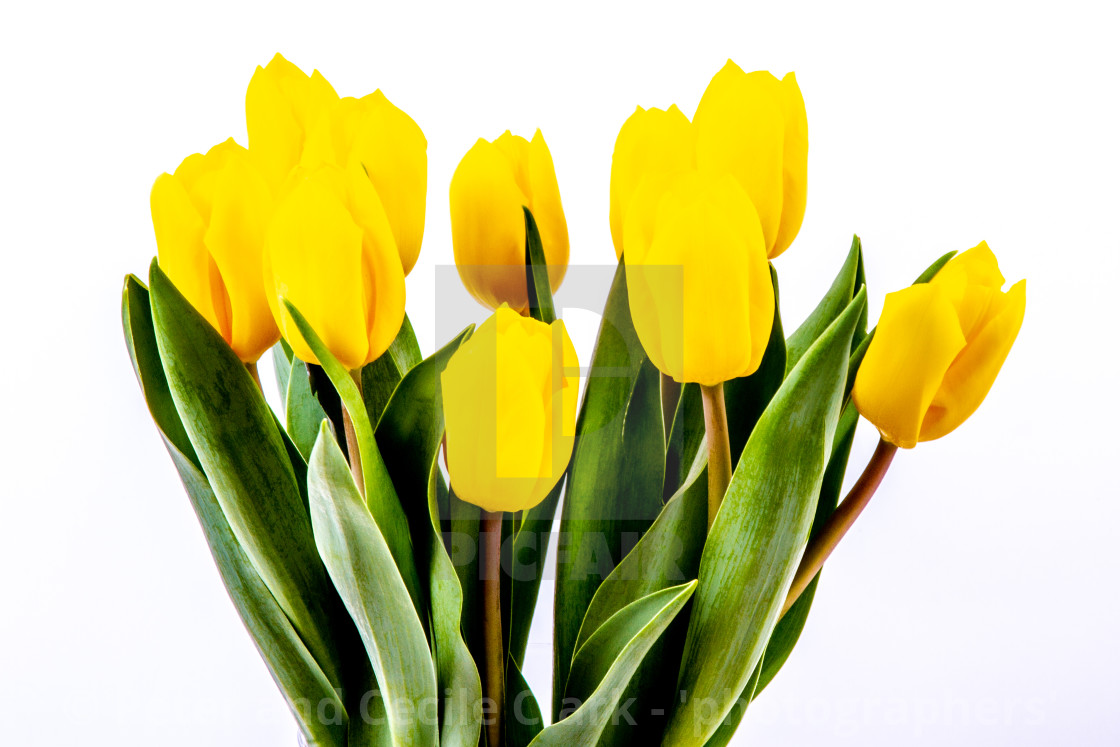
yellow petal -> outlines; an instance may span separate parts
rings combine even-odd
[[[807,164],[808,148],[807,119],[804,101],[794,73],[790,72],[781,81],[780,90],[785,126],[783,150],[783,198],[781,218],[775,243],[768,255],[772,258],[777,257],[791,245],[799,231],[804,217],[807,193]]]
[[[929,284],[918,284],[887,295],[878,327],[857,375],[852,395],[859,412],[876,426],[885,439],[903,448],[911,448],[917,443],[923,420],[950,366],[966,343],[951,300],[942,288]]]
[[[319,363],[285,310],[281,311],[277,299],[285,296],[304,315],[332,353],[342,364],[353,370],[366,363],[369,349],[365,292],[363,285],[363,232],[326,178],[304,176],[280,203],[267,232],[264,268],[270,304],[281,331],[301,359],[313,363]]]
[[[652,171],[670,173],[693,168],[695,164],[695,134],[690,122],[673,104],[668,110],[638,108],[624,123],[616,139],[612,160],[610,187],[610,227],[617,258],[622,258],[625,213],[641,179]]]
[[[480,139],[465,155],[454,172],[449,189],[452,240],[455,260],[462,282],[475,299],[489,308],[496,308],[505,302],[518,312],[527,308],[527,289],[524,265],[525,237],[525,221],[522,207],[527,205],[527,198],[517,184],[509,160],[496,145]]]
[[[541,237],[544,256],[548,266],[550,286],[553,293],[559,289],[567,268],[569,257],[569,235],[552,156],[539,128],[527,147],[527,166],[529,186],[529,207],[536,222]]]
[[[770,257],[776,248],[783,210],[785,121],[780,83],[768,72],[747,73],[730,61],[713,77],[698,106],[694,119],[697,141],[697,164],[700,169],[721,172],[729,171],[743,186],[758,212]]]
[[[958,355],[949,368],[922,423],[919,441],[933,440],[949,433],[965,421],[981,404],[994,382],[1020,330],[1025,312],[1025,279],[1017,283],[1005,294],[999,293],[990,306],[990,312],[983,324],[969,339],[967,347]]]

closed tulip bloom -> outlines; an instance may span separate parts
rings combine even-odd
[[[419,255],[424,230],[427,180],[427,141],[419,126],[404,112],[395,106],[379,90],[359,99],[350,97],[342,98],[327,106],[326,112],[310,130],[302,151],[301,164],[307,168],[326,163],[348,168],[356,165],[362,168],[377,191],[392,230],[406,275],[411,271]]]
[[[325,114],[329,106],[338,101],[338,95],[328,81],[316,70],[310,76],[277,53],[267,66],[257,68],[249,84],[246,95],[246,119],[249,149],[275,191],[283,185],[288,174],[300,162],[307,135]]]
[[[983,242],[951,260],[928,284],[917,284],[888,295],[874,336],[859,370],[852,395],[859,412],[877,427],[885,440],[905,449],[943,436],[961,425],[979,406],[990,389],[1019,332],[1025,312],[1025,279],[1003,292],[1004,280],[992,250]]]
[[[766,240],[768,258],[777,257],[790,246],[799,231],[804,215],[806,199],[808,138],[804,101],[794,74],[790,73],[780,80],[767,71],[746,73],[730,60],[713,78],[701,99],[694,117],[697,142],[697,161],[699,168],[731,172],[744,188],[757,208]]]
[[[538,226],[553,292],[558,289],[566,271],[569,253],[568,232],[551,154],[541,133],[538,129],[530,142],[507,131],[493,142],[479,139],[461,160],[452,178],[450,188],[451,229],[455,261],[462,281],[474,298],[492,310],[505,303],[515,310],[524,311],[528,305],[525,259],[526,236],[523,206],[530,210]]]
[[[243,147],[230,139],[210,149],[205,155],[195,154],[186,158],[172,174],[163,173],[154,183],[150,199],[160,267],[184,295],[232,347],[242,361],[252,364],[280,337],[270,312],[262,279],[262,252],[267,225],[274,207],[270,190]]]
[[[491,512],[526,510],[538,504],[560,480],[570,459],[574,440],[579,377],[577,356],[562,321],[545,324],[501,306],[453,355],[441,377],[443,406],[446,425],[446,455],[452,488],[458,497]]]
[[[610,183],[610,227],[617,258],[622,258],[625,214],[635,190],[645,175],[653,173],[668,173],[695,168],[695,135],[692,125],[675,104],[667,110],[638,108],[624,123],[617,137],[613,153]]]
[[[270,308],[284,336],[300,359],[312,363],[319,363],[279,300],[282,296],[291,302],[306,318],[332,354],[348,369],[359,369],[385,352],[399,331],[404,317],[405,297],[404,273],[391,229],[376,191],[359,166],[346,169],[324,164],[314,169],[296,169],[290,176],[266,236],[264,258],[264,274]]]
[[[761,362],[772,326],[775,302],[764,237],[758,214],[742,186],[732,176],[693,171],[676,174],[647,177],[638,188],[628,210],[625,228],[625,262],[630,309],[636,333],[650,359],[660,371],[680,382],[695,382],[709,386],[753,373]]]

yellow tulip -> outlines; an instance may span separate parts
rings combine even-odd
[[[262,279],[261,258],[265,232],[274,207],[270,190],[245,149],[230,139],[201,154],[189,155],[172,174],[164,173],[155,180],[150,199],[160,267],[196,309],[208,320],[245,363],[255,362],[280,336],[270,313]]]
[[[264,273],[269,305],[282,333],[298,357],[310,363],[319,363],[279,300],[284,296],[303,314],[331,352],[344,366],[354,371],[382,355],[397,335],[404,317],[405,295],[404,273],[389,223],[376,191],[358,164],[346,169],[323,164],[315,169],[296,168],[290,175],[265,239]]]
[[[766,71],[746,73],[730,60],[712,79],[699,104],[693,120],[696,131],[697,162],[699,169],[731,172],[744,188],[757,208],[765,237],[768,258],[776,257],[788,248],[798,233],[803,219],[806,201],[808,136],[804,102],[794,74],[789,72],[781,81]]]
[[[362,167],[379,195],[394,235],[406,276],[418,259],[424,230],[427,180],[427,141],[419,126],[404,112],[395,106],[379,90],[360,99],[348,97],[336,101],[326,107],[326,112],[310,129],[303,149],[300,164],[310,168],[324,162],[346,168],[357,165]]]
[[[695,168],[695,135],[692,125],[675,104],[667,110],[638,108],[624,123],[617,137],[613,153],[610,183],[610,227],[617,258],[622,259],[625,215],[634,192],[644,176],[653,173],[668,173]]]
[[[450,183],[451,226],[454,255],[461,280],[475,299],[492,310],[505,302],[517,311],[524,311],[528,305],[525,259],[526,238],[523,206],[531,211],[540,233],[552,291],[558,290],[566,271],[569,253],[568,232],[551,154],[541,133],[538,129],[530,142],[507,131],[493,142],[479,139],[459,163]]]
[[[574,441],[579,376],[577,356],[562,321],[549,324],[521,316],[503,304],[453,355],[441,377],[446,431],[446,454],[452,489],[462,499],[491,512],[527,510],[538,504],[559,481],[570,459]]]
[[[885,440],[905,449],[945,435],[959,426],[979,407],[991,387],[1018,334],[1025,312],[1025,279],[1003,292],[1004,281],[995,257],[984,241],[950,261],[928,284],[917,284],[888,295],[873,339],[858,372],[852,395],[859,412],[877,427]]]
[[[310,76],[277,53],[267,66],[257,68],[249,84],[246,95],[246,120],[250,151],[275,191],[281,187],[290,171],[300,162],[307,135],[332,104],[338,101],[338,95],[328,81],[316,70]]]
[[[680,382],[695,382],[709,386],[752,373],[759,367],[770,335],[775,305],[763,231],[757,211],[739,183],[732,176],[693,171],[669,175],[649,175],[638,187],[628,209],[625,227],[625,262],[630,310],[636,331],[651,361],[665,374]]]

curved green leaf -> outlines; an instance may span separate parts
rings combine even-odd
[[[531,317],[549,324],[556,319],[555,308],[550,285],[549,270],[537,224],[528,207],[523,207],[526,227],[526,249],[525,256],[528,290],[529,310]]]
[[[422,623],[382,533],[353,481],[348,465],[329,428],[324,421],[309,464],[308,483],[315,543],[330,575],[360,633],[384,699],[389,730],[395,747],[435,747],[440,741],[435,720],[438,705],[436,673]]]
[[[846,259],[830,288],[814,310],[790,336],[786,342],[787,353],[786,370],[787,376],[814,342],[848,306],[854,296],[862,285],[862,253],[861,242],[858,236],[853,236],[851,247]]]
[[[282,338],[278,343],[271,348],[271,352],[276,379],[278,393],[280,394],[281,398],[285,397],[288,390],[291,365],[292,360],[294,356],[291,349]]]
[[[285,401],[287,431],[305,461],[309,457],[318,433],[320,425],[327,415],[312,391],[307,365],[297,358],[293,358],[289,368],[288,385]]]
[[[693,606],[679,684],[688,698],[672,712],[663,745],[693,745],[711,738],[740,696],[762,655],[807,540],[842,404],[851,341],[867,295],[862,289],[841,316],[810,347],[775,396],[748,441],[708,537],[701,560],[699,593]]]
[[[957,251],[953,250],[943,255],[936,260],[919,275],[915,280],[913,284],[922,284],[927,283],[932,280],[943,267],[952,259],[956,256]]]
[[[363,368],[361,372],[362,393],[370,423],[377,423],[399,382],[411,369],[421,361],[422,355],[412,326],[406,313],[399,332],[387,351],[374,361]]]
[[[530,745],[537,747],[560,745],[565,747],[595,745],[606,725],[615,718],[621,696],[644,658],[685,605],[697,587],[696,580],[657,592],[632,603],[614,615],[587,640],[575,656],[567,686],[579,704],[570,715],[540,732]],[[562,706],[576,705],[574,700],[567,700]]]
[[[531,689],[513,658],[507,658],[506,679],[506,701],[504,705],[505,741],[507,747],[527,747],[542,730],[544,726],[543,717],[538,703]]]
[[[513,536],[511,555],[509,642],[509,653],[519,668],[523,663],[532,620],[547,559],[549,541],[557,507],[567,479],[562,477],[542,502],[530,509],[521,513],[521,519]]]
[[[607,300],[576,428],[576,441],[570,467],[560,527],[562,546],[558,557],[554,617],[553,711],[557,713],[583,617],[598,586],[633,543],[650,525],[661,509],[665,448],[660,397],[660,375],[646,357],[631,323],[624,264],[620,262]]]

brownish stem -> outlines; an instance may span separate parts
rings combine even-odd
[[[257,362],[246,363],[245,366],[251,375],[259,390],[263,392],[263,388],[258,369]]]
[[[789,610],[817,575],[832,552],[854,523],[868,503],[881,483],[897,451],[897,446],[881,439],[864,471],[843,501],[831,515],[818,533],[810,542],[802,558],[782,611],[782,616]]]
[[[482,615],[485,667],[483,686],[484,697],[491,701],[495,709],[486,725],[488,744],[494,746],[502,746],[502,712],[504,705],[504,648],[502,634],[500,578],[500,557],[502,526],[502,513],[483,511],[481,516],[480,533],[480,562],[483,603]]]
[[[669,438],[682,391],[682,385],[670,376],[662,372],[660,376],[660,388],[665,438]]]
[[[708,473],[708,529],[710,530],[731,480],[732,473],[730,447],[723,383],[712,386],[701,385],[701,390],[706,432],[709,450]]]
[[[361,494],[365,496],[365,489],[363,467],[357,437],[352,418],[344,404],[343,408],[343,421],[346,441],[352,475]],[[360,368],[351,372],[352,377],[357,385],[360,393],[362,388]]]

